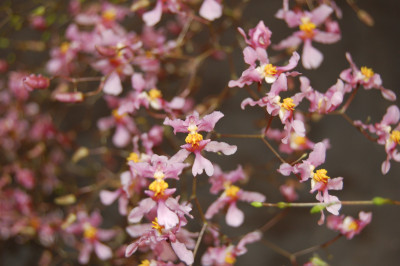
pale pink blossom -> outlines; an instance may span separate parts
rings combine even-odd
[[[340,74],[340,78],[350,85],[350,90],[355,88],[361,84],[366,90],[373,89],[379,89],[383,97],[388,100],[392,101],[396,101],[396,94],[391,90],[387,89],[382,86],[382,80],[379,74],[375,73],[372,69],[364,66],[359,69],[353,61],[350,53],[346,53],[346,58],[350,64],[350,68],[343,70]]]
[[[235,153],[238,147],[222,142],[212,141],[209,139],[203,140],[203,136],[197,132],[204,131],[209,132],[213,130],[215,125],[219,119],[223,117],[222,113],[218,111],[214,111],[214,112],[200,119],[198,113],[196,112],[186,117],[184,121],[180,119],[176,119],[172,120],[167,117],[164,122],[164,125],[171,125],[174,129],[174,135],[178,132],[188,133],[188,134],[185,140],[186,144],[180,146],[182,149],[175,154],[172,159],[175,161],[180,162],[184,161],[192,151],[195,155],[195,159],[192,168],[192,174],[195,176],[204,172],[209,176],[213,175],[214,169],[213,164],[200,153],[204,150],[211,152],[221,152],[226,155],[230,155]]]
[[[253,48],[253,49],[257,49],[259,47],[265,49],[267,49],[271,42],[270,39],[272,34],[268,27],[266,27],[263,21],[260,21],[255,28],[250,29],[248,35],[249,33],[249,37],[248,39],[245,32],[242,28],[238,28],[239,33],[242,35],[245,40],[246,44]]]
[[[297,48],[302,43],[304,43],[302,58],[302,63],[305,68],[309,69],[314,68],[318,68],[322,62],[323,58],[323,54],[318,50],[312,46],[312,41],[314,41],[326,44],[337,42],[341,37],[340,33],[335,32],[323,31],[317,28],[325,22],[333,11],[333,9],[325,4],[321,4],[310,12],[306,11],[293,11],[288,9],[288,0],[283,0],[283,9],[281,9],[277,12],[276,17],[284,20],[290,28],[299,27],[300,30],[295,32],[290,36],[273,46],[274,49],[281,50],[291,48]]]
[[[246,245],[258,241],[262,238],[262,234],[258,231],[254,231],[245,235],[241,239],[235,247],[235,245],[231,245],[216,247],[209,247],[206,252],[201,258],[201,262],[203,266],[212,266],[216,265],[221,266],[227,266],[234,265],[237,257],[242,255],[247,252]]]
[[[199,13],[202,17],[210,21],[212,21],[221,17],[222,16],[222,12],[223,6],[222,8],[221,0],[204,0],[200,8]]]
[[[283,72],[287,76],[296,76],[301,73],[295,72],[288,72],[297,66],[298,61],[301,57],[295,51],[286,66],[275,66],[270,64],[266,50],[260,47],[254,49],[249,46],[243,50],[244,60],[249,66],[242,74],[238,80],[230,80],[228,86],[231,87],[244,87],[245,85],[249,85],[255,82],[260,84],[264,80],[268,83],[274,83]],[[259,64],[255,63],[259,60]]]
[[[352,239],[354,236],[358,234],[371,222],[372,218],[372,213],[370,212],[365,212],[361,211],[359,214],[359,219],[354,219],[353,217],[349,216],[332,216],[332,215],[327,218],[327,227],[333,230],[338,231],[348,239]]]

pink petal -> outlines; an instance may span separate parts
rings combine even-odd
[[[147,26],[153,26],[159,22],[161,18],[162,12],[162,0],[157,0],[157,3],[154,9],[143,14],[143,17],[142,17]]]
[[[254,192],[242,191],[239,197],[240,200],[250,202],[256,201],[259,202],[264,202],[266,198],[263,194],[256,192]]]
[[[200,15],[208,20],[212,21],[222,16],[222,5],[216,1],[214,0],[204,0],[199,12]]]
[[[166,230],[168,230],[172,228],[178,224],[179,220],[179,219],[176,213],[175,213],[169,209],[167,207],[163,201],[159,201],[158,204],[157,213],[158,223],[163,226],[164,226]]]
[[[302,63],[305,68],[308,69],[318,68],[322,62],[323,58],[323,54],[318,50],[311,45],[311,41],[312,40],[308,39],[304,41],[303,53],[302,58]]]
[[[399,121],[400,117],[400,112],[399,108],[395,105],[390,105],[392,106],[388,107],[386,112],[382,119],[382,122],[380,123],[383,123],[387,125],[395,124]]]
[[[247,252],[247,250],[245,247],[245,245],[259,241],[262,237],[262,233],[259,231],[255,231],[245,235],[239,242],[236,247],[236,253],[238,256],[243,254]]]
[[[293,53],[290,59],[289,58],[289,62],[286,66],[278,67],[277,68],[278,71],[282,71],[283,72],[291,70],[297,66],[299,59],[300,61],[300,56],[297,52],[293,52]]]
[[[96,255],[102,260],[106,260],[111,258],[113,253],[112,252],[111,248],[97,241],[94,243],[94,247]]]
[[[107,205],[107,206],[112,204],[118,197],[121,193],[121,190],[117,190],[113,191],[102,190],[99,195],[101,200],[102,204]]]
[[[308,159],[306,160],[316,167],[325,162],[326,150],[324,143],[320,142],[316,144],[315,143],[313,151],[310,154]]]
[[[112,95],[119,95],[122,91],[123,90],[120,78],[118,74],[115,71],[111,73],[105,82],[103,89],[104,93]]]
[[[83,244],[81,249],[80,252],[78,260],[80,264],[87,264],[89,262],[91,251],[92,253],[93,247],[90,243],[86,243],[84,244]]]
[[[223,208],[226,204],[226,203],[223,199],[219,198],[217,200],[210,205],[205,214],[205,218],[208,219],[210,219]]]
[[[221,152],[226,155],[231,155],[235,153],[237,149],[237,146],[228,144],[223,142],[211,141],[205,146],[204,150],[211,152]]]
[[[279,170],[278,168],[278,172],[285,176],[289,176],[292,172],[293,171],[293,167],[289,164],[287,163],[283,163],[282,165],[281,163]]]
[[[177,241],[173,242],[170,243],[172,247],[179,259],[186,263],[188,265],[189,265],[193,264],[194,260],[194,258],[193,253],[189,250],[188,250],[184,244]]]
[[[128,217],[128,221],[131,223],[136,223],[140,222],[143,217],[144,214],[149,212],[156,206],[156,202],[152,199],[151,198],[147,198],[140,201],[139,206],[135,207],[130,213]]]
[[[212,176],[214,171],[213,165],[212,164],[209,160],[202,156],[200,152],[196,152],[195,155],[195,159],[193,164],[192,171],[193,176],[199,175],[203,173],[203,170],[206,170],[205,171],[208,176]]]
[[[287,48],[298,47],[301,43],[302,42],[301,38],[300,38],[295,35],[291,35],[277,44],[278,45],[272,45],[273,49],[278,50],[282,50]]]
[[[129,257],[134,253],[135,253],[138,248],[138,244],[139,243],[135,242],[131,244],[126,247],[125,253],[125,257]]]
[[[381,170],[383,174],[387,174],[390,169],[390,161],[388,160],[386,160],[382,163]]]
[[[131,139],[131,135],[130,133],[125,126],[121,125],[117,125],[116,130],[112,138],[112,141],[115,146],[120,148],[123,147],[124,147],[130,143]]]
[[[319,42],[325,44],[329,44],[334,43],[340,40],[341,39],[341,35],[336,33],[325,32],[317,30],[316,29],[313,39],[314,41]]]
[[[248,64],[252,66],[254,66],[257,59],[257,55],[254,49],[250,47],[246,47],[243,51],[244,61]]]
[[[317,25],[319,25],[323,23],[333,11],[334,10],[330,7],[324,4],[323,4],[318,7],[312,10],[314,11],[310,12],[312,13],[311,21]]]
[[[237,207],[235,202],[233,203],[231,203],[228,209],[226,217],[226,222],[229,226],[236,227],[240,226],[243,223],[244,219],[244,213],[240,210]]]
[[[382,96],[386,99],[390,101],[395,101],[397,97],[396,96],[396,95],[392,90],[386,89],[382,87],[380,88]]]
[[[208,115],[204,116],[198,126],[198,131],[206,131],[208,132],[213,130],[215,126],[216,123],[224,116],[223,113],[222,113],[218,111],[214,111],[214,112]]]
[[[128,226],[126,227],[126,231],[132,238],[136,238],[142,236],[146,231],[151,230],[152,226],[152,224],[137,224],[135,225]]]

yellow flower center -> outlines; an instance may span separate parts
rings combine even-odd
[[[185,139],[185,141],[187,144],[191,144],[193,146],[191,147],[198,146],[199,146],[199,142],[203,140],[203,139],[202,135],[196,132],[192,133],[189,133]]]
[[[307,141],[306,137],[298,136],[296,136],[294,140],[294,143],[298,145],[299,146],[305,145],[306,143],[306,139]]]
[[[150,261],[146,259],[147,260],[143,260],[140,265],[139,263],[139,266],[150,266]]]
[[[139,162],[139,157],[137,153],[133,152],[132,152],[127,159],[128,161],[132,161],[136,163]]]
[[[364,81],[367,82],[374,74],[373,70],[370,68],[368,68],[364,66],[362,67],[361,68],[361,73],[364,77]]]
[[[289,111],[293,111],[295,106],[294,102],[293,104],[293,99],[291,98],[287,98],[283,99],[282,107]]]
[[[168,188],[168,183],[161,179],[158,179],[154,181],[149,185],[149,190],[155,192],[155,196],[162,195],[164,195],[164,190]]]
[[[96,238],[97,233],[97,229],[90,224],[89,223],[85,223],[83,227],[84,227],[84,236],[86,239],[90,239],[91,240]]]
[[[275,75],[277,74],[277,70],[276,67],[271,64],[266,64],[264,67],[263,72],[264,70],[264,75],[267,76]]]
[[[300,30],[304,32],[306,37],[312,37],[314,33],[314,28],[315,30],[316,26],[315,24],[311,22],[309,17],[304,17],[300,19],[302,20],[300,21],[303,23],[299,25]]]
[[[148,94],[152,101],[153,100],[154,100],[158,98],[162,98],[162,94],[160,90],[154,88],[152,89],[148,92]]]
[[[158,230],[159,233],[162,234],[162,229],[165,227],[158,224],[158,220],[157,216],[153,222],[152,220],[152,228]]]
[[[348,226],[348,230],[357,230],[359,226],[357,222],[355,221],[351,222]]]
[[[116,10],[114,9],[109,9],[105,11],[102,14],[103,19],[107,20],[108,21],[114,21],[116,17],[117,13],[116,15]]]
[[[70,43],[68,42],[63,42],[60,47],[60,49],[61,53],[65,54],[68,50],[70,45]]]
[[[226,187],[225,192],[226,196],[233,198],[236,198],[237,196],[238,191],[239,193],[240,188],[236,186],[232,185],[230,185]]]
[[[392,140],[398,144],[400,144],[400,131],[396,130],[393,130],[390,136],[391,140]]]
[[[138,265],[141,266],[150,266],[150,261],[148,260],[144,260]]]
[[[225,257],[225,262],[229,264],[234,264],[236,262],[236,258],[233,256],[231,252],[228,252]]]
[[[122,114],[122,115],[118,113],[118,110],[116,109],[112,111],[112,114],[117,121],[121,121],[127,114],[127,113]]]
[[[316,171],[313,176],[313,179],[318,182],[322,182],[326,184],[328,181],[328,180],[330,177],[325,174],[327,174],[327,170],[323,169],[320,169]]]

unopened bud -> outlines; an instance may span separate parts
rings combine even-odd
[[[82,92],[64,92],[66,93],[61,92],[60,93],[56,93],[54,96],[54,99],[61,102],[76,103],[81,102],[84,100],[84,96]]]
[[[34,90],[35,89],[45,89],[49,87],[50,83],[50,79],[46,77],[43,77],[41,74],[37,75],[32,74],[23,78],[23,83],[26,89],[30,91]]]

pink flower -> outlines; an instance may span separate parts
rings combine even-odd
[[[322,31],[316,28],[325,22],[333,11],[332,8],[324,4],[321,5],[310,12],[306,11],[293,11],[288,9],[288,0],[284,0],[282,9],[277,12],[276,17],[284,20],[290,28],[299,27],[300,30],[295,32],[290,36],[273,47],[275,49],[281,50],[289,48],[298,47],[303,41],[304,43],[302,61],[303,66],[308,69],[314,68],[318,68],[323,59],[322,53],[312,46],[312,41],[314,41],[326,44],[337,42],[341,37],[339,33],[333,32]]]
[[[217,171],[218,175],[210,177],[210,182],[213,184],[210,192],[217,193],[219,190],[224,189],[224,191],[216,201],[210,205],[208,209],[205,214],[205,219],[210,219],[223,208],[228,204],[228,209],[226,217],[226,223],[231,226],[236,227],[240,226],[244,220],[244,215],[242,211],[237,208],[236,204],[238,200],[249,202],[257,201],[261,202],[265,201],[265,196],[259,193],[255,192],[247,192],[232,184],[235,182],[241,180],[245,178],[243,171],[241,167],[231,172],[226,174],[221,172],[218,166]]]
[[[285,126],[285,134],[282,140],[283,143],[287,143],[290,135],[293,129],[296,134],[302,137],[306,136],[305,135],[305,129],[303,121],[293,119],[293,112],[296,105],[298,105],[302,98],[302,94],[297,94],[292,97],[294,98],[286,98],[281,102],[280,92],[287,90],[287,79],[285,74],[281,74],[277,80],[272,84],[271,89],[264,97],[257,101],[255,101],[250,98],[245,99],[241,104],[242,110],[248,104],[252,106],[257,105],[262,107],[266,107],[267,112],[272,116],[279,116],[282,122]]]
[[[336,110],[343,101],[344,94],[346,93],[346,88],[343,83],[339,78],[336,84],[330,87],[325,93],[321,93],[311,88],[309,80],[305,77],[300,77],[301,86],[301,90],[304,95],[310,102],[309,112],[317,112],[321,114],[327,114]]]
[[[245,41],[251,48],[256,49],[260,47],[260,48],[267,49],[271,42],[270,39],[272,34],[268,27],[266,27],[263,21],[260,21],[255,28],[249,30],[249,40],[246,35],[246,34],[242,28],[238,28],[239,33],[244,37]]]
[[[288,76],[296,76],[301,73],[295,72],[287,72],[297,66],[298,61],[301,57],[295,52],[294,52],[287,65],[282,67],[273,65],[269,63],[267,52],[262,48],[258,47],[254,49],[248,46],[243,50],[244,60],[250,67],[244,71],[241,76],[238,80],[231,80],[228,85],[230,87],[244,87],[245,85],[249,85],[255,82],[261,83],[263,79],[268,83],[274,83],[282,73]],[[257,67],[256,61],[259,61],[259,65]]]
[[[247,252],[245,245],[258,241],[262,238],[262,234],[258,231],[254,231],[245,235],[238,243],[236,246],[232,245],[217,247],[209,247],[206,252],[203,256],[201,260],[202,265],[207,266],[212,266],[216,265],[221,266],[225,266],[234,265],[237,257],[242,255]]]
[[[50,83],[50,82],[49,78],[45,77],[44,78],[41,74],[37,75],[31,74],[31,75],[24,77],[23,80],[24,85],[27,90],[31,91],[35,89],[45,89],[49,87]]]
[[[180,2],[181,1],[171,0],[157,0],[155,7],[151,10],[144,13],[143,16],[143,20],[146,24],[148,26],[153,26],[158,23],[161,19],[162,13],[168,11],[172,13],[182,14],[183,6]]]
[[[359,219],[354,219],[353,217],[349,216],[332,216],[332,215],[327,218],[327,227],[333,230],[338,231],[348,239],[352,239],[355,235],[359,234],[364,228],[367,225],[371,222],[372,217],[372,213],[369,212],[369,213],[361,211],[359,214]]]
[[[146,247],[150,246],[153,247],[161,242],[166,241],[170,244],[172,248],[180,260],[184,262],[188,265],[192,264],[194,260],[193,253],[188,249],[188,245],[185,239],[181,240],[178,236],[182,226],[186,223],[180,223],[173,228],[167,229],[162,225],[160,225],[156,217],[152,222],[151,229],[147,229],[143,232],[138,240],[131,244],[126,247],[125,256],[128,257],[135,253],[139,247]]]
[[[241,165],[238,166],[236,170],[231,171],[227,173],[222,171],[218,165],[214,165],[214,173],[209,179],[209,181],[212,185],[210,189],[211,194],[216,194],[220,191],[225,189],[225,184],[230,183],[234,183],[241,180],[245,180],[246,176],[243,170]]]
[[[288,176],[292,172],[300,178],[300,182],[304,182],[311,178],[311,188],[310,193],[317,191],[316,199],[325,205],[327,210],[333,214],[338,216],[341,205],[339,199],[335,196],[329,195],[328,190],[341,190],[343,187],[342,177],[335,178],[331,179],[327,174],[325,169],[314,170],[325,161],[326,148],[324,143],[320,142],[314,145],[314,149],[310,154],[307,160],[305,160],[292,166],[286,163],[281,165],[278,171],[283,175]],[[321,218],[318,223],[322,224],[324,220],[324,215],[322,210],[321,213]]]
[[[101,202],[105,205],[111,205],[114,201],[118,199],[118,209],[120,214],[124,216],[127,215],[128,202],[131,197],[133,193],[140,193],[144,187],[148,185],[146,180],[136,174],[131,173],[134,171],[126,171],[120,174],[121,186],[116,191],[101,190],[99,194]]]
[[[202,174],[204,170],[209,177],[214,173],[214,167],[210,161],[201,155],[202,150],[213,152],[221,152],[226,155],[230,155],[236,152],[237,148],[238,147],[222,142],[211,141],[210,139],[204,140],[202,135],[197,132],[204,131],[209,132],[213,130],[214,126],[223,115],[220,111],[214,111],[214,112],[200,119],[199,115],[196,111],[191,115],[187,116],[185,121],[178,119],[171,120],[167,117],[164,122],[164,125],[171,125],[174,129],[174,135],[177,132],[183,132],[188,134],[185,140],[186,144],[181,146],[182,149],[176,154],[172,158],[174,161],[181,162],[185,160],[192,151],[195,155],[195,158],[192,169],[192,173],[195,177],[198,174]]]
[[[396,149],[398,144],[400,144],[400,122],[399,124],[400,116],[400,109],[395,105],[391,105],[393,106],[388,107],[386,113],[383,117],[380,123],[376,123],[373,125],[365,125],[360,121],[354,121],[354,124],[364,129],[368,129],[371,133],[375,133],[378,137],[377,141],[380,145],[384,145],[387,156],[386,160],[382,164],[381,170],[383,174],[387,174],[390,169],[390,160],[394,159],[395,161],[400,162],[400,154]],[[397,124],[392,130],[392,125],[394,125]]]
[[[116,235],[116,230],[110,230],[100,229],[97,227],[101,224],[102,218],[99,212],[93,212],[89,217],[86,212],[81,211],[77,213],[77,222],[71,225],[64,230],[68,233],[77,234],[83,234],[83,242],[80,248],[80,252],[78,260],[80,264],[85,264],[89,262],[91,252],[94,250],[99,259],[103,260],[107,260],[111,258],[113,254],[112,250],[107,246],[101,243],[100,241],[108,241]]]
[[[202,17],[210,21],[212,21],[222,16],[222,7],[221,0],[204,0],[200,8],[199,13]]]
[[[355,88],[361,84],[366,90],[373,89],[379,89],[383,97],[388,100],[392,101],[396,101],[396,94],[392,91],[383,87],[382,82],[380,75],[376,73],[370,68],[363,66],[359,70],[353,61],[350,53],[346,53],[346,58],[350,64],[350,68],[342,71],[339,77],[349,84],[351,88]]]

